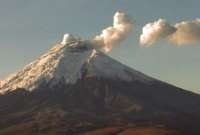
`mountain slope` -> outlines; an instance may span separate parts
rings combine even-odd
[[[151,81],[150,77],[147,77],[138,72],[131,69],[124,65],[123,65],[94,48],[90,42],[84,41],[73,41],[75,42],[70,42],[64,45],[62,44],[58,44],[45,54],[30,64],[26,66],[21,70],[9,76],[3,81],[2,80],[0,89],[1,93],[18,88],[24,88],[31,91],[52,80],[55,82],[50,85],[54,86],[60,80],[64,79],[66,84],[74,84],[77,80],[81,78],[83,67],[88,71],[87,76],[101,76],[107,78],[111,78],[120,79],[128,81],[135,79],[140,79],[144,81]],[[134,73],[134,79],[129,73]]]
[[[165,129],[186,134],[199,134],[200,114],[200,95],[175,87],[147,76],[116,61],[100,51],[88,41],[73,41],[66,44],[58,44],[48,52],[32,63],[26,66],[21,70],[10,76],[2,82],[0,90],[2,94],[0,97],[0,134],[21,134],[44,135],[48,134],[56,135],[65,134],[74,135],[101,128],[112,127],[122,127],[126,128],[135,127],[152,127],[153,132],[165,132]],[[161,131],[156,128],[157,127],[161,128]]]

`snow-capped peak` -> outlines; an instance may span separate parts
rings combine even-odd
[[[87,58],[89,58],[93,51],[88,47],[90,46],[86,46],[82,45],[86,42],[80,41],[76,41],[66,44],[58,44],[45,54],[40,57],[39,58],[23,68],[23,69],[9,76],[4,80],[1,82],[1,86],[0,88],[1,92],[9,90],[13,90],[17,88],[24,88],[31,91],[32,90],[38,87],[44,83],[48,83],[50,80],[55,79],[54,83],[64,77],[67,84],[68,83],[75,83],[76,80],[81,77],[80,71],[82,66],[85,62]]]
[[[84,67],[87,71],[87,76],[93,76],[110,78],[115,79],[120,79],[128,81],[135,79],[148,80],[144,75],[127,67],[111,58],[102,52],[94,48],[91,42],[87,41],[76,40],[68,35],[64,36],[65,41],[60,44],[58,44],[43,55],[22,69],[15,73],[7,77],[5,80],[1,81],[0,88],[0,92],[3,93],[14,90],[18,88],[23,88],[27,90],[31,91],[45,85],[51,81],[50,86],[54,86],[62,80],[67,84],[72,84],[76,83],[76,81],[82,77],[82,70]],[[134,77],[129,73],[133,72],[135,76]]]

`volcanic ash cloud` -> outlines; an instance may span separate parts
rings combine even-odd
[[[65,35],[64,33],[63,39],[61,43],[62,44],[64,45],[70,42],[77,40],[73,35],[66,33]]]
[[[178,45],[184,45],[189,44],[200,43],[200,19],[198,19],[191,21],[185,21],[172,25],[167,22],[163,19],[160,19],[157,21],[146,24],[143,28],[142,33],[140,36],[140,44],[144,46],[149,46],[156,42],[156,41],[160,39],[164,39],[173,44]]]
[[[100,35],[98,35],[94,38],[94,42],[95,42],[102,47],[99,48],[101,48],[106,52],[107,52],[111,51],[114,46],[118,45],[128,37],[131,32],[133,25],[133,23],[130,17],[124,13],[122,12],[116,12],[113,18],[113,26],[108,27],[104,29]]]
[[[140,41],[141,45],[148,46],[152,44],[157,41],[157,40],[162,38],[166,38],[170,35],[174,33],[176,30],[176,28],[175,28],[168,23],[163,19],[160,19],[157,21],[146,24],[143,28],[142,33],[140,37]]]
[[[195,19],[197,20],[189,21],[184,21],[176,24],[174,27],[177,29],[176,32],[171,35],[169,41],[173,43],[178,45],[191,44],[196,43],[200,43],[200,19]]]

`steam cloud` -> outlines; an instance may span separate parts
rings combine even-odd
[[[129,16],[122,12],[116,12],[113,18],[113,26],[107,27],[106,29],[102,30],[102,33],[94,38],[94,42],[95,42],[100,45],[102,49],[106,52],[107,52],[111,51],[114,46],[119,45],[122,41],[126,39],[130,33],[132,29],[133,24],[131,18]]]
[[[64,45],[68,43],[76,40],[74,36],[70,34],[66,33],[65,35],[64,33],[63,39],[61,43],[62,44]]]
[[[188,44],[199,43],[200,41],[200,19],[198,19],[191,21],[185,21],[175,24],[174,26],[170,24],[164,20],[162,19],[160,19],[157,21],[146,24],[143,28],[142,33],[140,36],[140,41],[141,45],[145,46],[149,46],[156,42],[156,41],[160,39],[164,39],[171,43],[175,44],[176,45],[181,45]]]
[[[195,19],[197,20],[189,21],[184,21],[180,23],[177,23],[174,27],[177,29],[175,33],[171,35],[170,39],[169,40],[175,44],[180,45],[194,43],[200,43],[200,19]]]
[[[162,19],[158,19],[160,20],[150,23],[149,23],[144,26],[142,31],[142,35],[140,37],[140,43],[143,45],[148,45],[146,46],[153,44],[153,43],[161,38],[166,38],[170,35],[174,33],[176,30],[176,29],[164,20]]]

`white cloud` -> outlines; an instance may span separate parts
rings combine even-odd
[[[184,21],[180,23],[177,23],[174,27],[178,30],[170,36],[169,41],[173,43],[178,45],[191,44],[196,43],[200,43],[200,19],[195,19],[197,20],[189,21]]]
[[[122,12],[116,12],[113,18],[113,26],[107,27],[106,29],[102,30],[102,32],[101,34],[96,36],[94,39],[95,42],[100,45],[103,50],[107,52],[111,51],[114,46],[119,45],[122,41],[126,39],[130,33],[132,29],[133,24],[131,18],[129,16]]]
[[[61,43],[61,44],[66,45],[66,44],[76,40],[74,36],[73,35],[66,33],[68,34],[64,34],[63,39]]]
[[[164,20],[163,19],[159,19],[159,20],[152,23],[150,23],[146,24],[143,28],[142,33],[140,37],[140,41],[141,45],[148,46],[154,43],[158,40],[160,39],[164,39],[173,44],[178,45],[183,45],[187,44],[200,43],[200,19],[198,19],[191,21],[185,21],[178,23],[173,26],[174,25],[171,25]]]
[[[141,36],[140,37],[140,41],[141,45],[146,46],[148,46],[154,43],[158,40],[162,38],[166,38],[170,35],[176,31],[177,30],[163,19],[159,19],[159,20],[147,24],[143,27]]]

